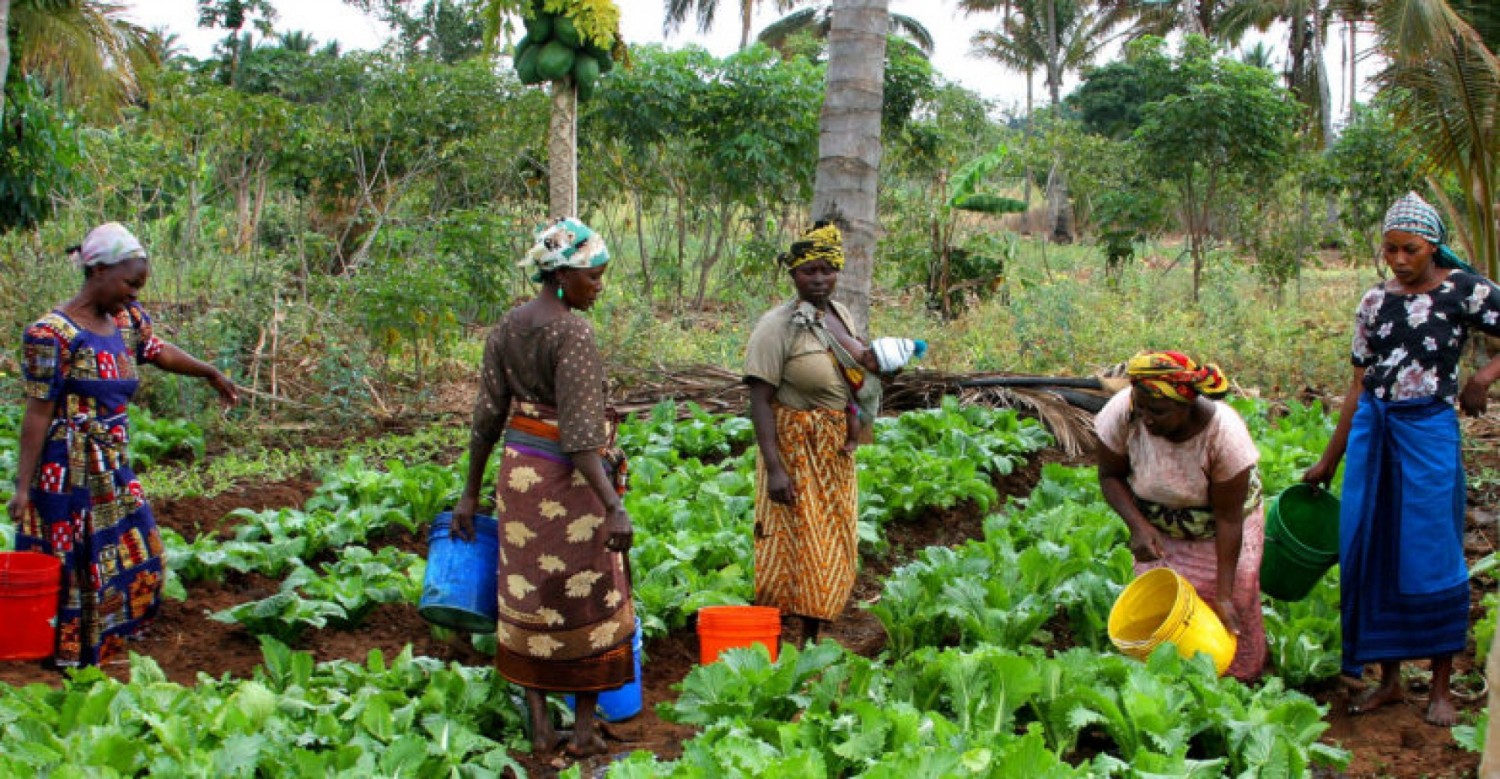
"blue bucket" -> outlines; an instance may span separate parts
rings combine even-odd
[[[474,515],[474,541],[466,541],[450,533],[451,512],[442,512],[434,520],[430,529],[426,571],[418,612],[424,619],[438,626],[476,633],[495,632],[498,606],[497,597],[498,532],[496,519],[488,516]]]
[[[632,652],[634,660],[634,681],[617,688],[600,692],[598,698],[596,709],[598,716],[606,721],[613,722],[629,719],[639,714],[643,707],[641,658],[642,642],[641,622],[637,616],[632,646]],[[576,701],[574,695],[566,695],[565,700],[567,705],[576,712]]]

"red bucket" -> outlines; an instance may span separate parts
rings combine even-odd
[[[60,599],[61,579],[61,559],[52,555],[30,552],[0,552],[0,624],[6,627],[0,631],[0,660],[35,660],[53,656],[56,619]]]

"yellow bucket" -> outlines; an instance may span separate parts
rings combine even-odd
[[[1159,568],[1148,571],[1135,579],[1120,595],[1111,609],[1108,622],[1108,633],[1115,646],[1126,655],[1144,660],[1163,642],[1172,641],[1183,658],[1190,658],[1198,652],[1207,653],[1213,659],[1217,674],[1223,675],[1233,660],[1237,647],[1237,638],[1225,628],[1217,615],[1199,596],[1189,581],[1169,568]]]

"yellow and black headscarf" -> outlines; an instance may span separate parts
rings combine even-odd
[[[778,257],[778,261],[789,270],[811,262],[825,260],[836,270],[842,270],[845,264],[841,233],[838,227],[830,222],[820,221],[815,223],[814,227],[794,241],[789,250]]]
[[[1126,372],[1133,386],[1144,390],[1153,397],[1162,397],[1185,403],[1192,402],[1199,394],[1212,398],[1218,398],[1228,393],[1231,385],[1218,366],[1210,363],[1201,366],[1182,353],[1173,351],[1144,352],[1137,355],[1128,362]]]

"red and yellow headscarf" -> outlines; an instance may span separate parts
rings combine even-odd
[[[1218,366],[1210,363],[1200,366],[1184,354],[1173,351],[1143,352],[1132,358],[1127,365],[1127,374],[1134,386],[1142,389],[1154,397],[1162,397],[1185,403],[1193,402],[1199,394],[1212,398],[1222,397],[1230,390],[1230,384]]]

